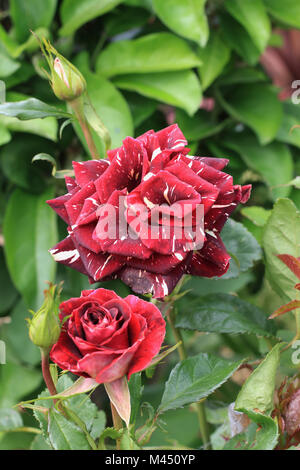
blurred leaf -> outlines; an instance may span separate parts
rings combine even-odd
[[[198,54],[203,64],[198,68],[201,79],[201,83],[204,90],[210,86],[213,82],[221,73],[225,66],[228,62],[230,58],[230,50],[219,33],[212,32],[209,40],[205,48],[199,50]]]
[[[23,101],[13,102],[7,102],[0,105],[0,114],[11,117],[16,117],[21,120],[28,120],[32,119],[52,117],[61,118],[68,118],[73,117],[69,114],[53,106],[47,104],[37,99],[33,98],[28,99]]]
[[[18,294],[11,280],[8,272],[6,267],[3,249],[0,247],[0,296],[1,300],[0,307],[0,314],[2,314],[9,310],[12,306],[16,299]]]
[[[7,128],[6,128],[4,124],[1,123],[1,116],[0,118],[0,145],[4,145],[9,142],[10,142],[11,138],[11,134]]]
[[[262,256],[261,248],[260,247],[255,239],[242,224],[230,219],[226,223],[222,231],[222,239],[228,252],[232,257],[229,269],[222,277],[222,279],[230,279],[239,276],[241,273],[246,271],[253,266],[254,262],[259,260]]]
[[[263,52],[268,42],[270,36],[271,30],[270,22],[263,3],[262,0],[229,0],[224,5],[228,12],[245,28],[260,52]]]
[[[88,92],[91,101],[96,111],[109,131],[112,141],[112,148],[120,146],[124,138],[129,135],[133,135],[133,127],[132,118],[128,104],[120,92],[115,87],[112,83],[104,78],[99,74],[95,74],[90,71],[87,64],[88,57],[86,54],[82,54],[77,57],[76,64],[87,80]]]
[[[271,214],[271,211],[259,206],[249,206],[251,207],[246,207],[242,209],[241,210],[242,215],[246,217],[259,227],[264,227],[268,220]]]
[[[43,291],[45,288],[45,281],[54,281],[56,266],[48,251],[57,241],[56,217],[53,211],[47,206],[45,201],[53,197],[53,189],[48,189],[42,194],[37,196],[24,192],[17,188],[13,193],[8,204],[4,222],[5,253],[9,270],[12,278],[16,286],[23,296],[27,304],[33,309],[39,308],[43,300]]]
[[[32,164],[32,157],[42,148],[53,150],[55,149],[51,142],[48,142],[41,138],[33,138],[30,135],[22,134],[20,139],[15,139],[0,150],[0,165],[5,176],[10,181],[16,185],[33,193],[40,193],[44,191],[46,182],[46,178],[49,174],[48,164],[46,166],[46,172],[42,171],[44,164]]]
[[[36,365],[40,363],[40,353],[39,348],[34,345],[29,339],[28,330],[26,319],[30,317],[30,313],[21,299],[11,312],[11,320],[9,324],[3,326],[2,329],[3,339],[11,349],[15,359],[21,362],[27,363],[31,365]]]
[[[57,133],[58,127],[57,122],[55,118],[50,117],[43,119],[38,119],[23,121],[18,120],[17,118],[0,115],[0,124],[6,127],[8,131],[18,132],[22,132],[39,135],[53,141],[57,141]]]
[[[278,437],[278,427],[276,422],[271,417],[258,413],[253,413],[249,411],[247,414],[257,426],[251,424],[246,431],[236,435],[228,441],[226,443],[222,450],[273,450],[277,443]]]
[[[56,10],[57,0],[43,0],[42,2],[39,0],[10,0],[10,13],[15,29],[16,39],[21,42],[25,41],[30,33],[30,30],[34,30],[40,27],[48,28],[51,24]]]
[[[238,334],[243,333],[254,334],[258,336],[274,336],[275,331],[274,322],[269,321],[263,311],[251,304],[240,299],[236,296],[225,294],[211,294],[203,296],[199,296],[188,294],[188,301],[184,298],[177,303],[179,312],[176,318],[176,327],[206,332]]]
[[[269,12],[279,21],[295,27],[300,29],[300,4],[298,0],[285,0],[284,4],[279,0],[263,0]]]
[[[105,411],[100,410],[98,411],[97,412],[96,416],[94,419],[90,433],[90,434],[93,439],[97,439],[101,435],[105,428],[106,424],[106,416],[104,412]]]
[[[130,397],[131,403],[131,411],[130,424],[135,424],[140,406],[143,389],[141,378],[141,373],[136,373],[132,375],[128,384],[129,386]]]
[[[135,91],[143,95],[171,105],[179,107],[185,110],[189,115],[193,115],[197,110],[201,102],[202,95],[199,81],[195,73],[189,70],[189,71],[170,72],[156,73],[138,74],[122,75],[117,77],[112,81],[119,87],[126,90]]]
[[[271,188],[274,186],[287,183],[293,178],[293,161],[291,153],[287,146],[279,142],[273,142],[267,145],[261,146],[255,136],[246,131],[242,133],[237,133],[225,136],[223,140],[223,144],[239,153],[249,168],[251,168],[260,174],[268,185],[272,190],[273,199],[280,197],[287,196],[291,190],[290,186],[285,187]]]
[[[63,0],[60,10],[60,14],[62,23],[62,26],[58,33],[62,36],[68,36],[72,34],[84,24],[95,18],[108,12],[122,2],[122,0],[103,0],[99,2],[99,0]]]
[[[15,405],[19,402],[21,398],[31,393],[40,385],[42,378],[40,371],[27,367],[10,363],[8,363],[0,368],[0,408],[10,407]]]
[[[157,107],[157,102],[153,101],[155,100],[146,99],[142,96],[135,93],[127,93],[126,99],[131,111],[133,120],[134,127],[138,127],[140,125],[148,118],[154,113]]]
[[[12,59],[2,52],[0,52],[0,78],[4,78],[7,77],[11,75],[19,69],[21,64],[18,62]]]
[[[30,447],[30,450],[52,450],[52,448],[47,443],[43,436],[40,434],[33,439],[33,440]]]
[[[238,368],[243,361],[234,362],[230,362],[212,355],[204,354],[200,354],[189,358],[178,363],[172,371],[166,384],[161,403],[157,412],[162,413],[171,409],[175,409],[191,403],[196,402],[210,394],[224,383]]]
[[[188,69],[200,65],[200,60],[184,40],[168,32],[160,32],[146,35],[137,39],[119,41],[109,44],[99,56],[97,60],[96,69],[98,73],[107,77],[123,74],[128,74],[175,71]]]
[[[284,111],[282,123],[279,129],[276,137],[279,141],[290,144],[300,147],[300,129],[293,126],[298,126],[300,123],[300,109],[299,105],[293,104],[289,102],[285,102],[283,105],[283,109]]]
[[[267,277],[273,288],[283,300],[285,303],[296,298],[296,292],[294,287],[298,280],[296,276],[292,272],[276,255],[281,254],[288,254],[296,257],[300,257],[300,215],[292,201],[288,199],[279,199],[275,204],[271,215],[266,226],[263,239],[263,247],[265,251],[266,261],[266,269]]]
[[[258,367],[254,370],[243,385],[241,390],[238,395],[235,402],[235,410],[243,412],[250,411],[254,411],[261,413],[270,412],[273,408],[273,398],[275,387],[275,381],[277,369],[279,365],[281,344],[277,344],[268,354]]]
[[[235,20],[229,14],[223,13],[221,16],[221,30],[224,37],[229,46],[239,54],[247,63],[251,65],[255,65],[258,61],[260,56],[260,52],[256,45],[253,43],[252,39],[247,32],[241,25],[240,23]]]
[[[273,87],[267,84],[256,83],[254,84],[242,84],[235,87],[228,96],[225,97],[219,94],[220,103],[224,107],[226,111],[236,119],[247,125],[255,131],[262,145],[264,145],[272,141],[275,137],[281,124],[282,118],[282,105],[278,99],[276,92]]]
[[[209,34],[209,30],[205,10],[205,4],[207,0],[185,0],[183,3],[182,0],[154,0],[153,4],[155,12],[163,23],[177,34],[187,38],[193,40],[203,46],[206,44]]]
[[[23,422],[21,417],[19,413],[16,411],[12,409],[8,408],[2,408],[4,409],[0,409],[0,432],[5,432],[22,427],[23,426]]]
[[[49,438],[51,444],[55,450],[90,450],[90,447],[83,432],[72,422],[68,420],[61,414],[54,409],[50,409],[49,414],[49,428],[48,426]]]
[[[220,79],[220,85],[233,85],[241,83],[250,83],[254,82],[254,83],[267,80],[267,76],[260,70],[246,66],[240,66],[237,68],[235,68],[223,75]]]

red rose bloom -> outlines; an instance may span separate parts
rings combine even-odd
[[[47,202],[64,220],[68,225],[69,236],[50,250],[55,260],[73,268],[89,276],[91,282],[120,278],[137,293],[152,293],[154,297],[161,298],[170,294],[184,273],[208,277],[221,276],[228,270],[230,257],[220,237],[220,233],[227,219],[239,203],[245,203],[250,195],[251,186],[233,185],[232,177],[221,170],[229,163],[227,159],[190,156],[186,140],[176,124],[158,132],[150,131],[135,139],[128,136],[123,142],[123,146],[108,152],[108,160],[94,160],[73,163],[75,179],[66,178],[67,194]],[[152,238],[142,222],[137,232],[132,215],[137,204],[145,209],[144,220],[157,204],[160,220],[166,215],[174,203],[183,208],[189,205],[192,217],[191,228],[195,225],[194,211],[197,206],[202,205],[204,209],[204,245],[198,249],[188,247],[186,238],[176,236],[175,227],[179,219],[175,217],[170,219],[170,238],[165,238],[161,225],[156,239]],[[109,207],[124,215],[131,232],[135,232],[136,237],[117,234],[113,237],[106,237],[103,233],[103,221]],[[120,196],[125,199],[125,206],[120,206]]]
[[[165,322],[158,308],[152,304],[132,295],[122,299],[112,291],[100,288],[101,289],[83,291],[81,297],[70,299],[60,304],[60,320],[65,319],[58,342],[53,346],[50,355],[51,359],[61,368],[84,377],[91,377],[99,383],[108,383],[127,375],[129,380],[131,375],[144,369],[148,366],[153,358],[159,351],[165,335]]]

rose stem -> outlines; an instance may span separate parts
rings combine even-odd
[[[111,408],[112,417],[114,428],[118,431],[123,428],[122,420],[121,419],[115,407],[112,402],[110,402]],[[116,443],[117,450],[120,450],[120,439],[118,439],[117,438]]]
[[[195,411],[196,409],[199,424],[201,437],[205,447],[207,450],[210,446],[210,443],[208,425],[205,412],[204,404],[200,402],[195,403]],[[186,350],[181,333],[179,329],[175,327],[174,318],[174,312],[171,304],[166,315],[170,326],[172,330],[176,343],[181,342],[178,347],[178,351],[180,359],[181,360],[187,359],[187,354]]]
[[[74,113],[77,118],[84,135],[87,144],[91,154],[92,158],[97,159],[99,158],[98,152],[93,139],[90,129],[89,125],[85,117],[83,107],[82,97],[79,98],[74,100],[69,103],[74,112]]]
[[[49,362],[49,353],[41,348],[42,371],[43,377],[46,385],[49,391],[52,396],[57,394],[56,388],[53,381],[50,371]],[[56,403],[56,401],[54,398],[54,403]]]

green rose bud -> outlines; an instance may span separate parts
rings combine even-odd
[[[60,54],[58,52],[47,40],[44,39],[40,44],[42,51],[46,59],[50,69],[50,74],[47,73],[49,79],[54,93],[60,100],[67,101],[74,101],[86,92],[87,86],[86,82],[83,76],[75,66]]]
[[[86,90],[86,82],[84,78],[80,72],[69,62],[65,59],[60,58],[56,57],[54,61],[53,66],[51,82],[52,88],[56,96],[60,99],[64,101],[72,101],[77,98],[81,96]]]
[[[44,295],[45,299],[40,309],[36,312],[30,311],[33,315],[32,319],[28,319],[29,329],[29,335],[32,342],[41,349],[49,351],[53,345],[57,342],[61,330],[61,326],[58,313],[59,313],[59,298],[61,290],[61,286],[56,286],[49,282],[49,289],[44,290]]]

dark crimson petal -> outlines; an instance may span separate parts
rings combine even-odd
[[[93,289],[83,290],[81,293],[81,298],[84,297],[88,297],[93,300],[97,300],[101,305],[108,301],[116,299],[120,299],[120,297],[113,291],[107,289],[101,288],[96,288],[98,289]]]
[[[97,193],[95,192],[94,194],[85,200],[80,214],[77,220],[76,225],[84,225],[89,223],[94,222],[98,219],[98,217],[97,213],[100,206],[100,203],[99,198]]]
[[[225,158],[221,158],[205,157],[196,157],[201,161],[205,163],[207,165],[211,166],[216,169],[219,170],[223,170],[225,166],[229,163],[229,160]]]
[[[171,149],[178,152],[183,149],[188,144],[182,132],[176,123],[172,125],[163,129],[155,134],[158,138],[160,145],[161,149]]]
[[[171,293],[185,272],[187,264],[188,264],[192,256],[191,252],[187,257],[185,261],[165,275],[151,273],[145,270],[140,270],[132,268],[125,268],[121,275],[121,280],[126,284],[130,286],[135,293],[142,294],[151,293],[154,298],[163,298]]]
[[[74,171],[77,184],[81,187],[85,186],[88,183],[97,179],[105,172],[109,165],[109,160],[90,160],[82,162],[73,161],[72,164]]]
[[[119,298],[118,300],[112,300],[104,304],[105,308],[109,310],[114,308],[118,311],[118,316],[120,319],[118,328],[111,336],[101,343],[102,347],[109,348],[113,350],[120,350],[128,348],[129,344],[128,331],[128,325],[130,321],[131,317],[131,310],[123,299]]]
[[[200,251],[194,253],[191,262],[188,266],[187,273],[192,275],[208,277],[213,277],[217,276],[219,277],[226,273],[229,267],[230,256],[227,252],[225,247],[218,233],[213,236],[208,234],[207,236],[208,238],[203,247]]]
[[[70,191],[66,194],[50,200],[45,201],[67,224],[71,224],[65,207],[65,203],[77,192],[81,189],[80,188],[72,178],[68,178],[68,180],[66,176],[66,183],[67,189]]]
[[[159,352],[165,336],[165,322],[159,310],[156,306],[137,297],[132,295],[130,295],[124,299],[130,306],[133,313],[133,316],[140,315],[146,319],[147,327],[145,330],[145,338],[141,345],[135,353],[128,370],[128,378],[129,380],[132,374],[144,370],[149,365],[152,360]]]
[[[143,343],[145,333],[142,331],[140,336],[131,347],[121,354],[114,354],[110,349],[108,352],[100,351],[88,354],[79,361],[78,366],[82,372],[87,374],[99,383],[104,383],[111,382],[120,378],[127,374],[130,363],[140,345]]]
[[[78,246],[78,250],[80,254],[81,259],[89,276],[96,282],[106,278],[106,277],[110,276],[118,271],[122,268],[124,264],[124,260],[120,257],[115,255],[110,255],[106,253],[100,253],[96,254],[93,252],[79,245]]]
[[[235,209],[239,203],[245,203],[249,199],[251,191],[251,185],[241,186],[237,185],[233,186],[232,190],[220,195],[215,203],[205,218],[205,229],[213,230],[220,233],[225,223],[229,217]]]
[[[53,346],[51,350],[50,355],[51,360],[57,364],[61,369],[68,370],[74,374],[86,377],[89,376],[84,372],[78,369],[78,362],[82,357],[78,349],[70,338],[67,332],[63,328],[57,343]]]
[[[123,142],[123,146],[117,153],[105,173],[96,180],[95,184],[101,203],[106,203],[114,190],[120,190],[127,188],[129,191],[138,185],[145,165],[148,165],[148,158],[145,150],[139,141],[128,136]]]
[[[93,195],[95,191],[95,186],[93,182],[90,182],[83,187],[78,191],[65,203],[65,207],[70,221],[70,225],[75,225],[78,218],[83,208],[85,200]]]
[[[96,241],[93,238],[93,233],[95,229],[95,223],[91,223],[86,225],[73,227],[73,232],[74,236],[76,239],[77,243],[89,250],[97,254],[103,251],[100,244]]]
[[[201,202],[204,206],[204,213],[208,213],[207,212],[216,200],[219,194],[219,189],[211,183],[202,178],[189,167],[190,163],[191,162],[187,163],[187,161],[178,160],[175,164],[171,162],[166,168],[169,172],[176,176],[180,179],[193,187],[201,196]]]
[[[179,264],[187,257],[187,253],[182,251],[168,255],[164,255],[156,253],[152,255],[149,259],[145,260],[141,260],[134,257],[127,259],[126,265],[141,270],[146,270],[153,273],[165,274],[176,267]]]
[[[86,275],[88,274],[81,259],[80,260],[80,255],[72,240],[73,239],[69,236],[63,240],[56,245],[49,251],[55,261],[70,267]]]

